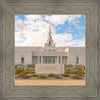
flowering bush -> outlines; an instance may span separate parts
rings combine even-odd
[[[85,70],[71,70],[73,71],[69,70],[65,70],[65,73],[68,74],[85,74]]]
[[[20,68],[16,68],[15,70],[15,74],[19,74],[24,71],[24,70]]]
[[[34,74],[35,72],[35,70],[31,71],[29,69],[28,74]]]
[[[35,65],[28,64],[27,66],[20,64],[19,65],[15,65],[15,74],[34,74],[35,72]]]
[[[22,74],[28,74],[28,71],[25,71],[25,70],[20,73]]]
[[[83,65],[73,65],[73,67],[70,67],[70,65],[66,66],[65,67],[65,73],[68,74],[85,74],[85,66]]]
[[[25,66],[26,65],[19,64],[14,66],[16,67],[14,68],[24,68]]]

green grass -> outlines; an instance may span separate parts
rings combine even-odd
[[[55,75],[53,74],[48,74],[48,77],[53,77]]]
[[[62,78],[57,75],[55,75],[54,77],[55,79],[59,79]]]
[[[69,75],[65,74],[61,75],[64,77],[71,77]]]
[[[38,76],[38,78],[42,79],[46,79],[48,77],[41,75],[43,76]]]
[[[32,77],[37,77],[39,75],[34,74],[32,75],[30,76]]]

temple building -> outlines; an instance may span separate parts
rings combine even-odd
[[[36,46],[32,47],[15,47],[15,65],[20,64],[26,65],[29,64],[35,64],[36,66],[40,65],[38,66],[49,66],[47,65],[52,66],[56,66],[68,64],[68,65],[70,64],[74,65],[78,64],[81,65],[85,65],[85,47],[56,47],[55,43],[53,41],[51,33],[51,29],[49,26],[49,33],[48,38],[46,42],[45,44],[44,42],[44,47],[34,47]]]

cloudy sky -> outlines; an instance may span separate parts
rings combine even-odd
[[[85,46],[85,15],[15,15],[15,46],[44,46],[44,44],[47,40],[49,32],[49,24],[51,25],[51,29],[52,37],[55,44],[56,42],[56,47],[61,46],[75,46],[73,47]]]

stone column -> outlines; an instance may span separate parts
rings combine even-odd
[[[62,64],[62,56],[60,56],[60,64]]]
[[[57,62],[59,65],[59,56],[57,56]]]
[[[43,63],[43,56],[41,56],[41,63]]]
[[[39,55],[38,57],[38,65],[39,63]]]

